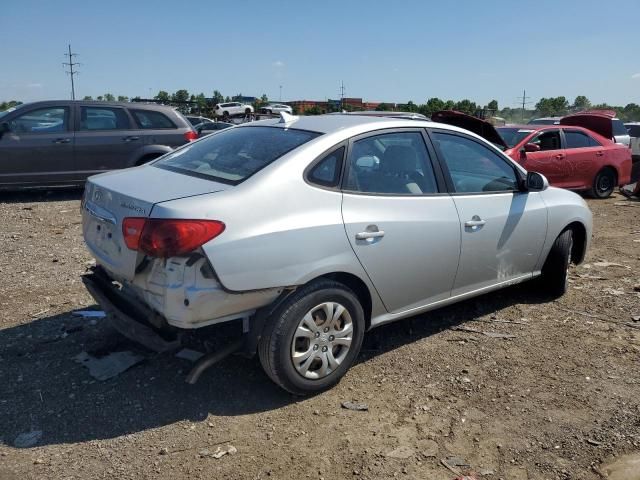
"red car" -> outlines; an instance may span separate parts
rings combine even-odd
[[[578,120],[572,119],[572,125],[510,125],[502,127],[495,127],[486,121],[456,111],[439,111],[432,116],[432,120],[457,126],[471,131],[490,141],[527,170],[541,173],[546,176],[551,185],[574,190],[583,190],[598,198],[605,198],[611,195],[615,187],[630,183],[631,169],[631,151],[627,146],[615,143],[604,135],[610,135],[610,131],[597,132],[577,125]],[[594,129],[598,128],[599,122],[589,122],[587,117],[585,124]]]

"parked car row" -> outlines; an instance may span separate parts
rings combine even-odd
[[[563,117],[558,124],[494,126],[488,122],[456,111],[440,111],[431,116],[434,121],[455,125],[474,132],[491,142],[526,169],[540,172],[546,176],[552,186],[587,192],[597,198],[606,198],[612,194],[616,186],[622,186],[631,182],[631,151],[627,145],[614,142],[617,130],[610,114],[579,114]]]

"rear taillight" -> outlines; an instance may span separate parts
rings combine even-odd
[[[198,133],[192,130],[190,130],[184,133],[185,140],[186,140],[189,142],[196,140],[198,137]]]
[[[131,250],[138,250],[150,256],[158,258],[166,258],[184,255],[191,252],[221,234],[225,228],[225,224],[219,221],[209,220],[161,219],[130,218],[124,218],[122,226],[125,243]]]

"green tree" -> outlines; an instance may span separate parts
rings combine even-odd
[[[102,101],[104,100],[103,96],[99,95],[101,96],[97,96],[96,99],[98,101]]]
[[[115,97],[113,94],[109,93],[106,93],[103,95],[104,101],[115,101]]]
[[[84,96],[83,100],[86,101],[91,101],[93,100],[92,96]]]
[[[3,111],[8,109],[19,105],[23,103],[23,102],[13,100],[11,101],[5,102],[1,102],[0,105],[0,111]]]
[[[427,116],[431,116],[435,112],[445,109],[445,102],[437,97],[430,97],[424,105],[421,105],[419,112]]]
[[[374,109],[377,111],[390,111],[392,110],[392,106],[389,104],[383,102],[383,103],[378,104],[378,106]]]
[[[195,98],[194,100],[199,108],[202,109],[206,108],[207,104],[206,99],[204,93],[199,93]]]
[[[189,95],[188,91],[184,89],[181,89],[177,91],[172,95],[171,100],[175,102],[184,102],[188,101],[190,96]]]
[[[405,104],[401,105],[401,110],[403,110],[409,112],[416,112],[418,111],[418,107],[414,102],[410,100]]]
[[[119,102],[127,102],[129,101],[129,97],[127,96],[118,95],[117,100]]]
[[[320,108],[316,105],[317,106],[314,106],[305,110],[304,114],[307,115],[318,115],[322,114],[322,112]]]
[[[226,102],[231,102],[231,98],[228,96],[226,96],[224,100]]]
[[[569,103],[564,96],[558,96],[560,97],[542,98],[540,100],[535,106],[536,111],[542,116],[558,116],[565,115],[569,108]]]
[[[154,99],[160,101],[164,103],[168,103],[170,100],[170,96],[168,92],[162,90],[161,89],[155,97],[154,95]]]
[[[456,102],[453,108],[455,110],[471,115],[475,114],[477,107],[476,103],[471,101],[467,99],[463,99],[462,101]]]
[[[267,95],[265,94],[263,94],[260,99],[260,103],[261,105],[265,105],[269,103],[269,100]]]
[[[212,99],[214,104],[216,104],[220,103],[224,101],[224,97],[223,96],[218,90],[214,90],[213,93]]]
[[[498,101],[494,99],[495,100],[491,100],[487,105],[487,109],[491,111],[495,114],[497,113],[499,109],[498,105]]]
[[[587,97],[582,95],[578,95],[575,99],[573,103],[573,109],[580,111],[589,109],[591,107],[591,103]]]

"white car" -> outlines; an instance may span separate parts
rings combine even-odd
[[[275,104],[269,104],[266,106],[261,108],[261,113],[272,114],[278,114],[284,112],[290,114],[294,114],[291,106],[283,104],[279,104],[273,103]]]
[[[238,115],[246,115],[254,112],[253,106],[239,102],[227,102],[225,103],[221,103],[216,105],[214,111],[216,116],[228,117]]]
[[[632,156],[635,161],[640,160],[640,122],[632,122],[624,124],[630,136],[630,144],[632,151]]]

